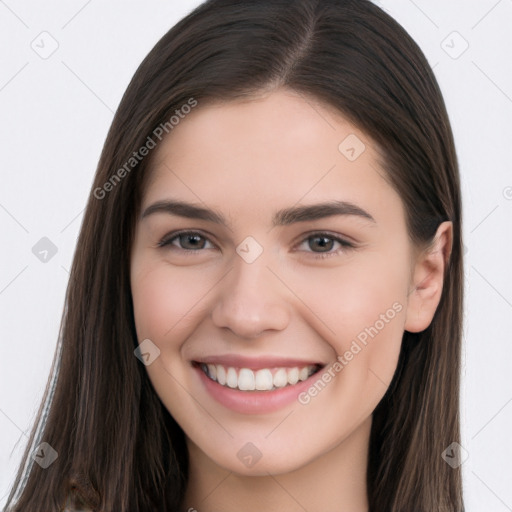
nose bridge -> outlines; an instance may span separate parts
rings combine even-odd
[[[286,299],[286,291],[284,287],[268,268],[268,255],[263,252],[254,258],[254,247],[250,247],[250,240],[249,245],[239,244],[233,263],[233,267],[224,280],[212,316],[214,323],[219,327],[228,328],[241,337],[251,338],[256,337],[265,330],[283,330],[289,322],[289,305]],[[249,250],[240,254],[240,249],[247,249],[249,246]],[[252,256],[246,259],[247,254]]]

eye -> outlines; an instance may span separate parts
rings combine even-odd
[[[317,232],[311,234],[302,240],[298,247],[300,247],[306,244],[310,251],[306,250],[304,252],[314,253],[314,258],[324,258],[337,255],[349,249],[353,249],[354,245],[341,237],[322,232]],[[182,231],[184,232],[173,233],[165,237],[158,243],[158,247],[165,247],[172,246],[172,249],[185,252],[199,252],[203,249],[213,248],[214,246],[208,239],[199,232],[191,231]],[[339,247],[335,251],[332,250],[337,243]],[[212,247],[207,247],[208,243]]]
[[[179,250],[190,252],[196,252],[202,249],[209,248],[204,246],[209,243],[213,246],[210,241],[199,232],[187,231],[173,234],[164,238],[158,243],[158,247],[170,246],[171,245],[175,247]]]
[[[316,258],[324,258],[337,255],[349,249],[353,249],[354,245],[341,237],[329,234],[329,233],[318,232],[310,235],[302,241],[299,247],[305,244],[312,250],[310,251],[305,251],[315,253],[313,257]],[[336,243],[339,245],[338,249],[332,252],[332,250]],[[321,249],[318,251],[314,250],[316,249]]]

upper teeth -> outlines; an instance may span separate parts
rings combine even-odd
[[[213,380],[224,386],[245,391],[248,390],[257,390],[268,391],[294,384],[305,380],[316,371],[317,367],[313,365],[302,367],[262,369],[256,371],[246,368],[237,369],[232,367],[227,367],[217,364],[203,364],[200,365],[202,370]]]

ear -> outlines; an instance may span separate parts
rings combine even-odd
[[[453,223],[448,221],[440,224],[437,230],[432,244],[418,255],[414,264],[411,286],[409,292],[405,326],[405,330],[412,332],[420,332],[424,330],[430,325],[440,300],[443,288],[444,274],[450,258],[453,240]]]

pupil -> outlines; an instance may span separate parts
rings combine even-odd
[[[200,241],[201,237],[197,235],[182,235],[185,239],[185,243],[183,245],[188,246],[186,245],[190,243],[191,248],[196,248],[199,246],[201,246]],[[199,244],[195,243],[199,241]],[[183,238],[182,237],[182,240],[183,242]]]
[[[321,235],[320,237],[316,236],[318,237],[313,237],[312,241],[313,240],[316,241],[320,241],[320,243],[318,244],[320,248],[326,249],[325,253],[326,252],[327,252],[331,249],[332,249],[333,240],[326,237],[322,237]],[[310,247],[313,248],[311,245],[310,243]],[[321,251],[319,252],[323,252],[325,251]]]

